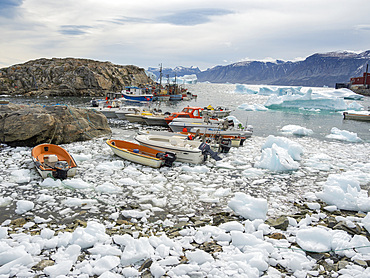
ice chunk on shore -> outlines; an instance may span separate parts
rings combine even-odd
[[[271,148],[267,148],[262,150],[262,154],[260,160],[255,163],[254,167],[260,168],[267,169],[271,171],[286,171],[297,170],[299,167],[299,163],[293,160],[286,149],[281,148],[274,143]]]
[[[313,227],[314,228],[310,228],[298,230],[296,237],[297,244],[303,249],[312,252],[329,252],[331,249],[331,244],[332,234],[328,231],[323,228]]]
[[[326,136],[326,138],[339,140],[344,141],[352,142],[356,143],[358,142],[362,142],[362,139],[357,136],[357,133],[349,132],[351,131],[341,130],[335,127],[334,126],[331,130],[331,134]]]
[[[18,200],[16,204],[17,206],[15,212],[18,214],[22,214],[28,211],[33,209],[34,207],[34,203],[30,201],[26,200]]]
[[[261,219],[265,220],[267,212],[268,207],[267,206],[267,200],[260,198],[254,198],[242,192],[237,192],[233,198],[228,202],[228,207],[232,209],[236,214],[240,215],[245,218],[250,220]]]
[[[357,180],[352,177],[349,177],[345,175],[331,174],[328,178],[323,187],[323,191],[316,193],[316,196],[329,205],[334,205],[340,209],[348,210],[370,212],[370,199],[368,195],[367,191],[361,189],[360,184]]]
[[[262,147],[262,149],[271,148],[273,144],[275,144],[280,147],[286,150],[289,154],[294,160],[299,161],[301,160],[301,154],[303,154],[303,148],[300,144],[293,141],[287,138],[281,137],[277,137],[275,136],[271,135],[267,137],[266,141]]]

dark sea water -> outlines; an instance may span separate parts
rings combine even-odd
[[[312,137],[322,140],[328,140],[325,136],[329,135],[332,128],[335,127],[341,130],[345,130],[356,133],[364,142],[370,142],[370,122],[365,122],[349,120],[344,120],[342,112],[328,111],[311,111],[299,109],[270,110],[264,111],[246,111],[238,109],[239,105],[246,104],[252,105],[255,104],[263,105],[269,97],[260,95],[242,94],[235,92],[236,84],[215,84],[199,83],[197,84],[185,84],[184,86],[191,92],[198,97],[189,101],[167,102],[158,102],[147,104],[137,104],[140,105],[146,105],[159,108],[163,111],[173,112],[182,110],[184,106],[197,106],[204,107],[210,105],[215,106],[224,106],[233,110],[231,114],[244,124],[252,125],[254,129],[254,135],[265,137],[269,135],[281,135],[280,129],[286,125],[296,125],[311,129],[314,133]],[[78,106],[89,106],[91,98],[85,97],[81,98],[71,97],[52,97],[28,98],[18,97],[10,99],[12,102],[28,104],[38,103],[43,105],[60,104],[64,104]],[[367,108],[370,107],[370,97],[365,97],[362,101],[355,101]],[[330,90],[330,88],[313,88],[314,91],[326,90]],[[251,85],[252,89],[257,90],[261,86]],[[354,100],[345,100],[350,104]],[[132,105],[132,103],[127,103],[127,105]]]

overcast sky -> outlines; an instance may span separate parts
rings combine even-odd
[[[229,0],[225,1],[199,0],[67,0],[58,1],[38,0],[0,0],[0,68],[38,58],[67,57],[86,58],[123,65],[131,64],[146,68],[150,66],[155,67],[162,63],[164,67],[187,66],[197,66],[204,69],[218,65],[225,65],[244,60],[260,60],[271,59],[292,60],[303,59],[312,54],[343,50],[359,52],[370,49],[370,0]]]

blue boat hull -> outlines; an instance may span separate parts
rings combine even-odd
[[[122,95],[124,99],[131,101],[152,101],[153,95],[141,95],[127,94],[123,93]]]

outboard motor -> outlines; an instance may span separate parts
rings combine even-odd
[[[92,107],[98,107],[98,104],[96,100],[94,99],[92,99],[91,102]]]
[[[161,159],[164,160],[164,166],[171,167],[173,166],[173,162],[176,160],[176,156],[175,153],[168,152],[162,153],[161,152],[156,154],[156,157]]]
[[[219,152],[222,153],[228,153],[231,147],[232,141],[231,143],[231,139],[227,139],[225,138],[221,140],[219,144]]]
[[[68,163],[64,161],[58,161],[57,163],[56,161],[54,168],[57,171],[53,171],[53,177],[59,179],[65,179],[67,178],[67,174],[69,169],[68,168]]]
[[[205,143],[202,143],[199,147],[200,150],[202,150],[203,155],[207,156],[208,154],[214,159],[217,161],[221,160],[222,158],[218,156],[218,154],[212,150],[211,149],[209,145]]]

